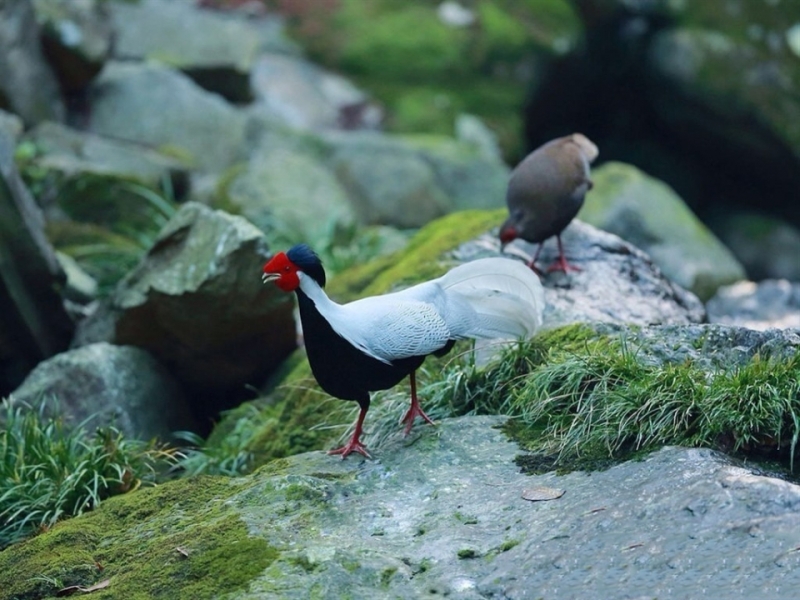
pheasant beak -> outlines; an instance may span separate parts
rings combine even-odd
[[[262,282],[265,284],[272,281],[275,281],[280,278],[280,274],[276,273],[263,273],[262,276]]]

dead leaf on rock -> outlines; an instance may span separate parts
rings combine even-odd
[[[536,486],[536,487],[525,489],[522,493],[522,498],[531,501],[545,501],[557,499],[563,496],[566,490],[553,488],[542,486]]]
[[[106,588],[110,585],[110,579],[107,579],[88,587],[74,585],[63,588],[55,593],[57,597],[71,596],[77,593],[89,593]]]

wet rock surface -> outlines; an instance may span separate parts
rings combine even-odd
[[[281,561],[256,580],[240,598],[255,598],[268,591],[292,597],[319,591],[324,596],[370,597],[380,583],[387,594],[410,597],[436,594],[454,598],[659,597],[703,595],[708,589],[729,598],[744,598],[754,594],[777,598],[800,582],[800,556],[793,550],[800,542],[800,487],[735,464],[720,454],[700,449],[666,448],[642,460],[623,463],[603,472],[529,476],[520,473],[513,460],[520,450],[493,427],[501,422],[493,417],[453,419],[386,447],[376,461],[335,461],[316,453],[291,458],[292,474],[260,481],[235,501],[252,534],[264,533],[271,515],[288,505],[273,498],[304,491],[318,507],[306,533],[289,525],[270,539],[281,543],[303,568]],[[524,491],[539,488],[565,490],[557,500],[538,502],[523,500]]]

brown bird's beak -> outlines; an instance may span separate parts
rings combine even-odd
[[[272,281],[279,279],[280,275],[277,273],[263,273],[262,276],[262,282],[265,284]]]

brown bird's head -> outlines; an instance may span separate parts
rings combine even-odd
[[[520,233],[523,229],[525,217],[524,211],[520,209],[515,209],[510,215],[500,228],[498,235],[501,243],[501,250],[509,243],[520,237]]]

